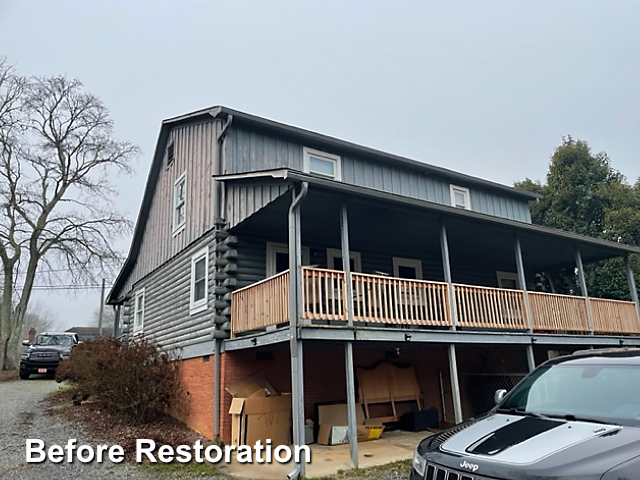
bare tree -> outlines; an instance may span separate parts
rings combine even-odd
[[[130,173],[133,160],[139,149],[130,143],[117,140],[113,134],[113,124],[105,107],[96,97],[84,91],[81,82],[63,77],[22,77],[4,60],[0,58],[0,208],[5,212],[0,218],[0,255],[3,281],[0,314],[0,363],[3,369],[14,368],[17,362],[16,353],[35,280],[56,284],[62,282],[78,285],[93,283],[120,259],[120,255],[112,246],[115,239],[130,231],[131,223],[113,208],[116,191],[113,179],[117,173]]]
[[[105,305],[103,313],[103,336],[111,336],[114,334],[115,316],[115,311],[110,305]],[[90,327],[99,327],[99,315],[100,311],[98,307],[94,312],[93,318]]]

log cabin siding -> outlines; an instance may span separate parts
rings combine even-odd
[[[208,234],[178,254],[178,255],[138,283],[128,296],[123,312],[123,333],[132,333],[134,309],[133,302],[136,293],[144,289],[144,321],[143,332],[145,337],[156,341],[166,348],[187,347],[210,340],[210,334],[213,328],[214,300],[214,292],[213,281],[215,270],[213,259],[214,251],[214,235]],[[208,289],[207,294],[208,308],[201,312],[190,315],[191,265],[192,256],[208,245],[209,250],[208,273]]]
[[[209,121],[178,126],[170,131],[167,146],[173,142],[175,159],[171,165],[167,165],[166,145],[161,167],[140,248],[136,262],[123,288],[123,292],[129,292],[137,282],[174,257],[214,226],[215,208],[213,175],[217,152],[217,121]],[[173,235],[174,182],[186,171],[186,226],[179,234]]]
[[[326,152],[341,156],[342,182],[451,206],[450,184],[469,188],[470,194],[471,209],[478,212],[524,222],[531,223],[529,206],[526,200],[486,188],[480,188],[474,185],[468,185],[439,176],[431,176],[425,171],[391,163],[384,163],[377,159],[362,158],[336,151]],[[282,168],[303,171],[303,146],[316,147],[278,138],[264,133],[231,127],[225,142],[225,174],[235,174]]]

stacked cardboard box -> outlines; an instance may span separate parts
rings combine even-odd
[[[325,445],[335,445],[349,442],[348,433],[348,409],[347,404],[318,405],[318,417],[319,429],[317,443]],[[378,439],[381,435],[384,429],[384,425],[375,425],[365,424],[365,419],[361,404],[356,404],[356,417],[357,441],[361,442]]]
[[[226,388],[233,398],[229,412],[232,416],[232,443],[237,446],[242,445],[254,446],[259,439],[264,446],[268,438],[273,446],[291,444],[291,394],[280,395],[267,380],[261,372]]]

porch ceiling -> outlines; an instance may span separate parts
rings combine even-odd
[[[492,218],[486,215],[472,215],[449,208],[426,208],[422,205],[409,205],[335,191],[312,184],[301,208],[302,241],[340,247],[340,209],[343,202],[347,203],[349,214],[349,234],[351,250],[365,252],[378,252],[383,251],[405,252],[408,258],[428,251],[428,256],[440,258],[439,226],[442,219],[447,227],[451,262],[454,269],[456,265],[474,266],[490,265],[497,270],[515,271],[514,239],[516,234],[520,239],[527,274],[575,266],[575,248],[578,244],[585,264],[619,256],[634,248],[551,230],[528,224]],[[288,194],[272,202],[237,226],[233,231],[251,234],[257,231],[286,242],[288,227],[288,209],[292,200]]]

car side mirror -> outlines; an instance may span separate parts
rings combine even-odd
[[[22,343],[22,345],[27,347],[31,345],[29,341],[27,340],[23,340]]]
[[[503,399],[507,393],[507,390],[505,389],[498,389],[497,391],[496,389],[494,396],[494,400],[495,404],[499,404]]]

